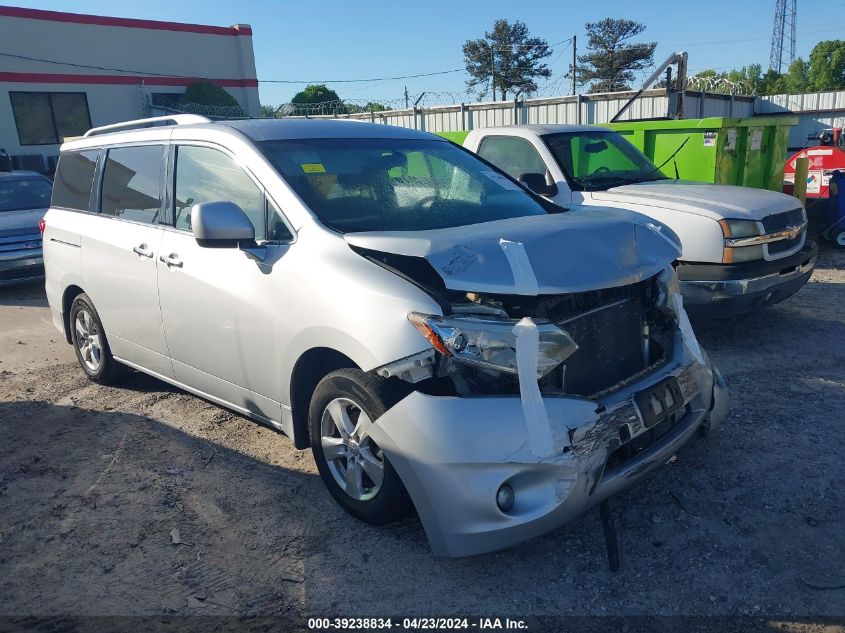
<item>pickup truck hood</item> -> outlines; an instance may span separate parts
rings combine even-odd
[[[645,279],[659,272],[680,255],[680,248],[676,236],[665,228],[660,228],[641,215],[622,210],[592,207],[579,212],[515,218],[459,227],[415,232],[371,232],[346,234],[345,239],[350,246],[377,252],[424,258],[441,278],[448,289],[469,292],[528,295],[572,293],[626,285]]]
[[[696,214],[718,220],[725,218],[759,220],[768,215],[794,209],[801,204],[793,197],[781,193],[747,187],[701,183],[687,181],[665,180],[632,184],[615,187],[605,191],[596,191],[589,194],[594,200],[613,205],[619,204],[626,208],[630,205],[640,205]]]
[[[34,209],[28,210],[0,211],[0,236],[9,237],[20,235],[35,235],[39,234],[38,222],[45,216],[47,209]]]

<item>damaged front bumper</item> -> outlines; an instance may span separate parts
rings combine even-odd
[[[520,396],[442,397],[413,392],[379,418],[371,428],[370,435],[384,451],[405,484],[419,514],[434,554],[445,557],[467,556],[504,548],[549,531],[575,517],[591,506],[629,486],[669,458],[697,432],[713,430],[728,414],[728,394],[719,372],[697,346],[687,347],[679,331],[673,359],[658,371],[598,401],[575,396],[542,397],[552,438],[552,451],[540,457],[532,453],[523,405]],[[670,382],[683,399],[664,420],[642,412],[643,395]],[[497,504],[497,492],[506,483],[513,491],[513,506],[505,512]]]

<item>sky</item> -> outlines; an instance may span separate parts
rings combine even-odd
[[[654,64],[659,64],[674,51],[685,50],[689,53],[689,74],[708,68],[724,70],[758,62],[767,68],[776,0],[648,0],[557,1],[441,0],[342,1],[336,0],[243,0],[239,2],[210,0],[145,0],[141,3],[112,0],[51,0],[28,2],[17,0],[16,6],[102,15],[217,25],[248,24],[252,25],[258,80],[327,82],[343,99],[399,103],[406,86],[412,96],[427,92],[424,103],[471,101],[475,98],[465,95],[467,75],[462,71],[434,76],[384,81],[337,83],[331,81],[403,76],[463,69],[462,45],[466,40],[480,38],[500,18],[525,21],[532,35],[546,39],[550,44],[577,37],[579,54],[587,44],[583,24],[609,17],[635,19],[645,24],[648,30],[632,42],[658,42]],[[819,40],[845,38],[845,0],[798,0],[796,55],[806,58]],[[540,95],[569,94],[569,82],[563,78],[571,62],[572,50],[567,41],[555,47],[549,61],[553,76],[538,86]],[[260,102],[276,106],[287,101],[306,84],[260,83]]]

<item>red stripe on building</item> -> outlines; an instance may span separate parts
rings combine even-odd
[[[0,72],[0,82],[31,83],[131,85],[186,86],[198,81],[207,81],[223,87],[258,87],[258,79],[218,79],[178,77],[164,77],[128,75],[72,74],[42,73]]]
[[[172,31],[231,36],[252,36],[252,30],[250,26],[234,27],[223,27],[151,20],[123,18],[51,11],[5,6],[0,6],[0,16],[82,24]]]

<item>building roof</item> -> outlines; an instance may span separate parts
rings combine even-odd
[[[225,27],[197,24],[126,18],[43,10],[8,6],[0,6],[0,16],[41,20],[56,22],[145,29],[150,30],[163,30],[217,35],[242,36],[252,36],[252,31],[249,25],[241,24]]]

